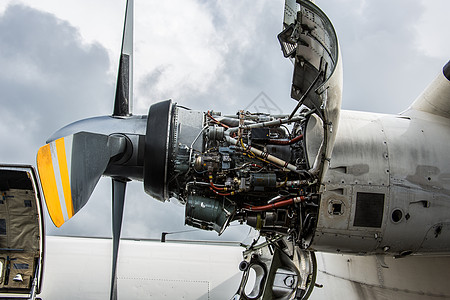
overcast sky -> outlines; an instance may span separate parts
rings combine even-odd
[[[122,31],[125,1],[113,0],[84,1],[28,0],[8,0],[0,2],[0,136],[2,143],[0,150],[0,162],[35,164],[35,154],[50,135],[62,126],[82,118],[111,114]],[[135,0],[135,59],[134,114],[147,114],[149,105],[170,98],[182,105],[205,111],[211,109],[231,113],[247,107],[262,91],[286,113],[293,109],[295,102],[289,98],[293,65],[282,56],[276,36],[281,30],[284,1],[263,0],[253,1],[231,0],[224,1],[182,0],[163,1]],[[340,40],[344,70],[344,88],[343,109],[361,110],[383,113],[397,113],[406,108],[438,73],[450,57],[450,42],[447,22],[450,0],[402,0],[398,1],[378,0],[315,1],[328,15],[334,24]],[[184,227],[184,208],[172,203],[159,203],[145,194],[141,183],[131,183],[128,188],[122,236],[141,238],[159,238],[162,231],[173,231],[191,229]],[[52,234],[66,234],[111,236],[110,180],[103,179],[85,208],[59,230],[47,221],[47,231]],[[249,230],[234,226],[224,233],[223,239],[240,239]],[[173,238],[214,238],[216,233],[194,233],[179,234]]]

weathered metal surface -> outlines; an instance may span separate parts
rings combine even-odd
[[[324,251],[363,253],[391,253],[396,255],[432,252],[447,253],[450,249],[450,240],[447,232],[448,212],[450,208],[450,167],[448,163],[450,155],[446,141],[450,140],[450,126],[444,122],[437,120],[403,116],[370,114],[354,112],[343,112],[329,169],[323,182],[323,191],[318,224],[312,248]],[[355,226],[358,193],[381,193],[385,195],[381,227]],[[341,207],[340,213],[330,213],[330,207]]]
[[[411,256],[400,259],[382,255],[370,256],[340,255],[323,253],[317,253],[318,270],[317,283],[322,284],[323,289],[315,289],[312,295],[312,299],[395,299],[399,300],[446,299],[450,299],[450,287],[448,283],[448,270],[450,266],[450,257]]]

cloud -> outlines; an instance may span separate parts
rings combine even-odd
[[[3,70],[0,74],[0,105],[2,109],[2,117],[0,129],[0,137],[3,142],[0,148],[0,156],[3,163],[18,163],[35,164],[35,156],[39,147],[45,144],[46,139],[56,130],[72,121],[94,115],[110,113],[108,103],[112,102],[114,90],[114,79],[108,77],[109,59],[106,50],[98,44],[84,44],[74,26],[51,15],[22,5],[9,5],[0,17],[0,64]],[[69,225],[67,231],[74,233],[73,227],[78,229],[78,234],[86,233],[86,228],[90,228],[91,233],[99,230],[95,226],[110,228],[109,215],[89,214],[87,209],[85,222],[77,226]],[[109,200],[102,196],[106,201],[92,201],[97,211],[104,211],[101,206],[108,205]],[[48,232],[57,232],[46,217]],[[100,188],[97,192],[106,190]]]
[[[83,44],[74,27],[50,14],[41,12],[21,5],[10,5],[0,17],[0,64],[2,68],[0,75],[0,104],[2,108],[2,132],[4,139],[9,141],[10,147],[2,147],[0,154],[4,161],[18,161],[34,163],[34,155],[50,134],[58,128],[72,121],[89,116],[108,113],[108,103],[112,97],[113,78],[106,76],[109,65],[107,52],[99,44]],[[17,151],[17,147],[23,147],[21,151]],[[36,151],[22,151],[26,149]]]
[[[416,22],[414,27],[416,35],[415,41],[419,50],[425,55],[434,58],[448,60],[450,51],[450,41],[446,35],[447,30],[443,21],[445,20],[450,10],[450,1],[440,0],[431,2],[422,0],[421,3],[423,8],[423,12],[420,18]]]
[[[438,59],[425,55],[417,45],[417,34],[416,27],[423,18],[430,18],[426,14],[426,8],[421,1],[365,1],[363,6],[359,1],[351,0],[330,1],[317,1],[324,11],[328,14],[336,28],[340,41],[344,70],[344,89],[343,108],[386,113],[399,113],[409,106],[440,70],[445,63],[445,59]],[[436,32],[444,32],[445,23],[435,27]],[[445,20],[436,15],[434,19]],[[444,14],[444,10],[438,14]]]
[[[140,68],[144,71],[141,80],[137,82],[137,106],[144,111],[151,103],[164,99],[170,98],[196,109],[206,110],[211,109],[220,110],[233,113],[249,104],[263,89],[270,96],[284,101],[288,108],[295,103],[289,100],[291,68],[290,62],[282,57],[276,34],[280,32],[283,4],[270,1],[247,2],[243,1],[215,2],[178,1],[175,5],[179,9],[172,11],[174,3],[168,4],[163,3],[153,4],[156,17],[145,19],[145,24],[137,23],[136,27],[147,26],[145,30],[147,41],[136,46],[136,61],[140,61]],[[140,51],[142,59],[138,58]],[[160,23],[165,24],[161,29]]]
[[[147,108],[153,102],[171,97],[179,98],[186,89],[194,89],[199,92],[205,92],[223,68],[223,62],[221,57],[227,50],[227,46],[222,44],[218,33],[213,25],[211,14],[205,10],[205,5],[192,0],[174,2],[148,2],[142,3],[144,11],[158,11],[153,17],[139,19],[136,23],[136,35],[145,30],[147,37],[136,44],[136,60],[139,64],[136,68],[137,77],[143,74],[144,79],[138,83],[137,97],[141,97],[136,106]]]

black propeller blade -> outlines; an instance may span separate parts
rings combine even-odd
[[[119,65],[113,113],[113,117],[127,117],[131,116],[132,95],[133,85],[133,30],[134,0],[127,0],[122,42],[122,46]],[[111,281],[110,300],[117,300],[117,263],[123,215],[127,179],[113,177],[112,182],[112,220],[113,242],[113,251],[112,262]]]
[[[128,0],[127,3],[123,33],[121,54],[120,57],[118,74],[116,86],[116,90],[113,113],[113,117],[125,117],[131,115],[133,87],[133,23],[134,5],[133,0]]]
[[[112,219],[113,241],[113,251],[111,279],[111,284],[110,299],[115,300],[117,299],[117,263],[119,246],[121,231],[123,215],[125,197],[126,185],[127,181],[123,179],[112,178]]]

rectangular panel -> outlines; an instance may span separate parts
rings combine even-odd
[[[384,203],[385,195],[380,193],[375,193],[357,192],[355,216],[353,226],[366,227],[380,228],[382,224],[383,215],[384,207]]]

